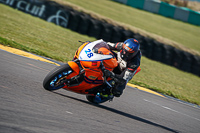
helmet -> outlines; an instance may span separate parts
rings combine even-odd
[[[140,44],[139,44],[138,40],[131,38],[132,39],[128,39],[124,42],[122,50],[120,52],[121,58],[124,60],[128,60],[134,57],[138,52],[140,48]]]

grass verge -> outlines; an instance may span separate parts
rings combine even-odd
[[[9,46],[13,47],[51,58],[59,61],[66,62],[72,59],[74,54],[76,50],[80,45],[78,40],[85,41],[93,41],[96,39],[83,35],[81,35],[68,29],[63,28],[47,22],[40,19],[21,12],[4,5],[0,4],[0,43]],[[200,78],[196,76],[189,73],[183,72],[173,67],[168,66],[148,59],[142,56],[141,65],[142,71],[137,74],[130,82],[162,93],[167,94],[174,97],[200,105]]]

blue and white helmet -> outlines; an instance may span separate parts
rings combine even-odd
[[[138,52],[140,48],[140,44],[139,44],[138,40],[137,40],[133,38],[129,39],[128,38],[125,42],[124,40],[123,48],[120,52],[120,55],[123,60],[128,60],[134,57]]]

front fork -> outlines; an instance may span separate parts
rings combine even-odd
[[[83,69],[78,61],[78,58],[77,60],[71,61],[68,62],[68,64],[72,70],[74,74],[70,76],[73,76],[69,79],[66,79],[62,81],[66,83],[63,83],[69,87],[79,85],[83,80],[83,76],[85,72],[85,70]]]

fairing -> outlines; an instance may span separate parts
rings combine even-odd
[[[79,55],[78,59],[81,61],[98,61],[107,60],[113,58],[113,54],[112,56],[111,52],[109,52],[109,48],[106,43],[102,40],[98,40],[93,42],[87,44],[87,45],[84,46]]]
[[[102,61],[103,61],[104,66],[108,69],[112,71],[118,65],[117,61],[115,57],[110,50],[108,45],[107,44],[107,43],[102,40],[96,40],[98,41],[91,42],[87,42],[80,46],[76,53],[74,58],[78,58],[80,61],[83,67],[88,68],[99,68],[101,60]]]
[[[87,94],[87,90],[103,84],[104,79],[103,78],[103,74],[100,68],[100,64],[102,61],[105,67],[105,68],[111,71],[118,65],[117,61],[115,57],[110,50],[107,44],[107,43],[102,40],[96,40],[98,41],[90,42],[86,42],[79,47],[75,54],[74,59],[78,59],[79,60],[81,65],[85,71],[84,78],[84,79],[79,85],[75,86],[66,86],[63,88],[79,93]],[[75,71],[77,71],[73,69],[75,68],[71,68]],[[70,78],[71,78],[71,76],[67,77]],[[77,67],[75,69],[78,67],[75,65],[73,65]]]

